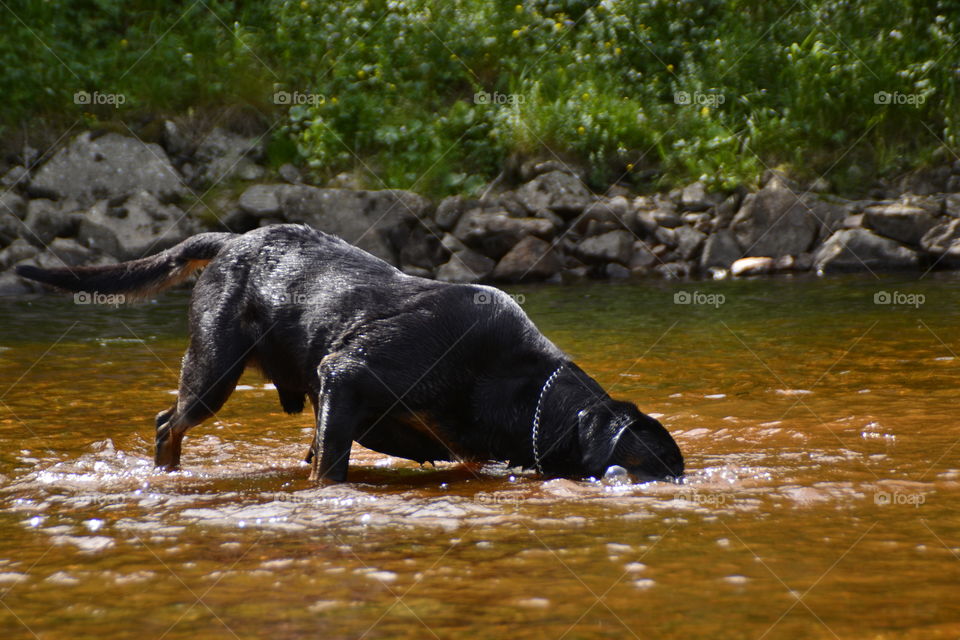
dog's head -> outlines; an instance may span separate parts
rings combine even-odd
[[[601,477],[610,466],[616,465],[624,468],[638,481],[677,479],[683,475],[684,461],[680,449],[670,434],[656,419],[644,414],[632,403],[608,399],[578,413],[580,446],[585,474],[589,476]]]

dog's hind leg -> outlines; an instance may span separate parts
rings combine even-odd
[[[179,467],[183,435],[190,429],[215,414],[223,405],[234,389],[245,367],[246,346],[237,337],[222,334],[216,338],[216,344],[206,344],[203,337],[195,335],[183,360],[177,403],[174,408],[157,415],[155,465],[165,470],[174,470]]]
[[[350,376],[327,374],[321,374],[321,386],[315,436],[311,452],[312,463],[311,480],[328,480],[339,482],[346,481],[351,448],[361,411],[357,396],[356,381]]]

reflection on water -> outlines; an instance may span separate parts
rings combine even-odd
[[[917,282],[867,278],[746,282],[607,284],[523,289],[526,309],[544,331],[609,389],[663,420],[685,452],[689,472],[683,484],[548,480],[502,465],[420,465],[355,448],[349,485],[318,487],[309,482],[303,458],[310,438],[309,417],[284,415],[270,386],[249,374],[217,418],[193,430],[186,440],[182,473],[158,474],[152,470],[152,416],[170,403],[185,338],[185,293],[171,293],[155,302],[119,309],[76,306],[68,299],[44,298],[9,302],[0,309],[0,619],[6,637],[46,638],[371,637],[584,638],[588,637],[953,638],[960,636],[960,517],[960,428],[956,420],[958,278],[940,275]],[[881,291],[924,294],[920,306],[877,304]],[[715,304],[674,304],[678,300],[712,300]]]

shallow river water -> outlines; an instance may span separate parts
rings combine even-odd
[[[960,634],[960,407],[958,397],[960,276],[936,275],[917,280],[858,277],[732,282],[599,284],[511,289],[540,328],[617,397],[630,399],[668,426],[687,456],[685,484],[547,480],[501,466],[420,465],[355,448],[349,484],[315,488],[302,461],[311,433],[310,415],[283,415],[274,391],[249,372],[217,418],[193,430],[184,443],[183,472],[162,475],[152,470],[153,415],[171,404],[186,333],[184,291],[125,308],[75,304],[70,296],[6,300],[0,306],[0,627],[4,638],[687,638],[959,638]]]

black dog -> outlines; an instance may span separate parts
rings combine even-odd
[[[311,477],[345,481],[352,441],[379,452],[423,462],[441,460],[506,461],[555,476],[598,476],[616,464],[644,480],[680,477],[685,465],[679,448],[663,426],[630,403],[612,400],[601,387],[540,332],[511,297],[493,287],[447,284],[411,276],[336,237],[299,225],[275,225],[242,234],[204,232],[154,256],[116,265],[47,270],[25,266],[18,269],[20,275],[67,290],[142,295],[168,287],[209,262],[195,286],[190,311],[191,339],[183,361],[177,403],[156,417],[156,465],[165,469],[178,468],[184,432],[213,415],[225,403],[247,365],[256,365],[275,385],[285,412],[302,412],[307,396],[313,404],[317,428],[307,461],[312,463]]]

